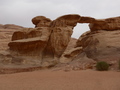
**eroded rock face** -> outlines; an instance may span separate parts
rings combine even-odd
[[[51,22],[51,20],[47,18],[42,16],[38,16],[32,19],[33,24],[37,25],[36,26],[36,28],[24,28],[23,30],[15,32],[12,37],[12,41],[8,44],[10,48],[10,50],[14,51],[20,54],[21,55],[33,56],[37,56],[40,57],[36,59],[39,59],[43,64],[47,65],[45,64],[51,61],[52,63],[54,60],[58,60],[61,56],[65,50],[71,38],[73,28],[75,27],[77,23],[80,18],[80,16],[78,15],[64,15],[66,16],[62,16]]]
[[[51,32],[50,38],[48,43],[49,43],[47,47],[48,50],[45,51],[49,51],[49,48],[52,52],[49,53],[54,53],[54,54],[53,58],[58,60],[58,57],[59,59],[65,50],[71,38],[72,32],[73,34],[73,29],[76,25],[78,21],[80,18],[80,16],[78,15],[74,15],[75,14],[71,15],[65,15],[58,18],[51,23],[50,27],[52,30],[52,34]]]
[[[111,31],[116,30],[120,30],[120,17],[112,17],[114,18],[100,19],[95,21],[95,22],[90,24],[89,26],[91,30],[91,31],[102,30],[106,30]]]
[[[44,27],[40,27],[42,28],[37,28],[33,29],[29,28],[31,29],[26,29],[22,31],[19,31],[14,33],[12,38],[12,42],[11,42],[8,44],[11,50],[16,51],[22,54],[28,55],[41,56],[43,51],[47,44],[47,42],[49,38],[49,36],[51,32],[49,29],[50,28]]]
[[[120,17],[115,17],[104,19],[97,19],[90,17],[81,16],[81,17],[78,22],[79,23],[89,23],[89,26],[91,31],[104,30],[112,31],[115,30],[119,30],[120,28]]]
[[[60,61],[60,63],[68,63],[74,60],[83,62],[83,63],[85,62],[80,60],[86,60],[87,62],[89,61],[93,63],[94,62],[93,60],[97,61],[110,60],[110,61],[114,60],[118,60],[120,57],[119,46],[120,42],[119,38],[120,22],[120,17],[111,18],[105,19],[97,19],[90,17],[86,17],[75,14],[71,14],[69,15],[65,15],[60,17],[53,21],[50,20],[50,19],[43,16],[38,16],[32,19],[32,21],[36,28],[24,28],[23,30],[15,32],[12,37],[12,41],[8,44],[10,48],[11,51],[13,51],[17,52],[18,55],[21,55],[33,57],[38,57],[34,59],[36,60],[37,64],[38,62],[37,61],[41,61],[40,64],[42,64],[43,68],[45,66],[52,66],[57,63],[54,61]],[[78,23],[90,23],[89,28],[90,26],[90,31],[87,32],[82,35],[77,42],[75,47],[72,48],[66,52],[65,51],[70,41],[72,33],[73,33],[73,29],[76,25]]]
[[[120,56],[120,45],[119,47],[120,43],[119,37],[120,35],[120,30],[116,31],[118,30],[114,31],[108,31],[100,30],[97,32],[88,32],[81,36],[77,42],[76,48],[77,47],[83,47],[83,52],[85,52],[88,58],[95,59],[93,60],[100,61],[115,61],[119,60]]]
[[[43,16],[38,16],[32,19],[33,24],[37,25],[36,26],[36,28],[24,28],[23,30],[14,32],[14,33],[12,37],[12,42],[11,42],[8,44],[11,50],[16,51],[19,53],[30,55],[40,56],[42,59],[42,55],[43,51],[45,48],[47,44],[49,37],[51,33],[51,31],[49,27],[48,27],[51,21],[51,20]]]

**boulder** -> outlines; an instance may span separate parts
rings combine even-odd
[[[48,27],[50,25],[51,21],[50,19],[45,17],[46,16],[37,16],[33,18],[32,21],[32,22],[35,26],[36,27]]]

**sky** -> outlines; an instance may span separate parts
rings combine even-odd
[[[31,21],[32,18],[36,16],[44,16],[53,20],[60,16],[68,14],[78,14],[82,16],[88,16],[93,17],[98,19],[102,19],[112,17],[120,16],[120,0],[0,0],[0,24],[14,24],[26,27],[34,27],[34,26]],[[85,32],[89,30],[88,24],[76,24],[78,25],[74,28],[72,37],[79,38],[80,35]]]

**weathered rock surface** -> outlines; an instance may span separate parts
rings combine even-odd
[[[33,18],[32,21],[32,22],[35,26],[36,27],[48,27],[50,25],[51,21],[50,19],[43,16],[37,16]]]
[[[36,26],[36,28],[24,28],[23,30],[15,32],[14,33],[12,37],[12,42],[9,43],[8,45],[9,45],[11,50],[16,51],[19,53],[30,55],[40,56],[42,58],[43,51],[45,48],[47,44],[49,37],[51,33],[51,31],[48,26],[50,26],[47,24],[50,24],[51,20],[43,16],[38,16],[32,19],[33,24],[37,25]],[[21,47],[22,45],[22,49]]]
[[[96,19],[91,17],[89,17],[81,16],[81,17],[78,22],[79,23],[92,23],[96,22]]]
[[[69,50],[66,50],[62,55],[60,58],[60,63],[68,63],[72,61],[78,54],[82,52],[82,47],[76,47],[78,48],[73,48]]]
[[[38,57],[40,61],[42,58],[43,51],[45,48],[47,44],[48,38],[49,40],[49,36],[51,32],[50,32],[49,28],[45,27],[40,27],[42,28],[28,29],[21,31],[19,31],[14,33],[12,39],[13,41],[8,44],[10,48],[10,50],[17,52],[20,54],[30,56],[34,57],[32,56],[37,56],[37,59]]]
[[[83,50],[82,49],[81,47],[75,48],[74,48],[76,45],[77,39],[73,38],[71,38],[70,42],[69,42],[67,47],[63,54],[62,55],[59,60],[61,64],[62,63],[68,63],[72,61],[74,59],[72,58],[76,58],[74,57],[78,55],[77,54],[81,53],[79,52]]]
[[[74,14],[72,15],[65,15],[58,18],[51,23],[50,28],[52,31],[52,32],[49,39],[48,43],[48,47],[47,45],[45,52],[49,54],[47,55],[51,55],[52,52],[53,54],[53,59],[58,60],[61,56],[65,50],[68,45],[69,42],[71,38],[72,32],[73,34],[73,29],[76,25],[80,17],[79,15]]]
[[[32,19],[33,24],[37,25],[36,26],[36,28],[32,29],[23,29],[22,31],[18,31],[14,33],[12,37],[12,41],[8,44],[10,48],[10,50],[17,52],[24,55],[37,56],[39,56],[39,59],[43,64],[50,61],[53,62],[59,59],[65,50],[68,45],[69,42],[71,38],[73,28],[75,27],[80,17],[79,15],[64,15],[66,16],[62,16],[51,22],[51,20],[47,18],[42,16],[38,16]]]
[[[96,20],[95,22],[90,24],[89,26],[91,31],[104,30],[112,31],[110,30],[114,31],[112,30],[120,30],[120,17],[112,17],[114,18],[100,19]]]
[[[81,16],[81,17],[78,22],[79,23],[90,23],[89,26],[91,31],[104,30],[109,30],[107,31],[116,30],[120,30],[120,15],[119,17],[115,17],[104,19],[97,19],[90,17]]]
[[[119,29],[120,23],[120,17],[111,18],[105,19],[97,19],[90,17],[86,17],[75,14],[71,14],[69,15],[65,15],[58,18],[52,21],[50,19],[43,16],[38,16],[32,19],[32,21],[36,28],[24,28],[23,30],[15,32],[12,37],[12,41],[8,44],[10,48],[11,54],[15,55],[15,58],[19,57],[19,59],[14,59],[12,59],[12,62],[16,62],[14,61],[17,60],[23,64],[24,63],[25,64],[40,65],[43,67],[49,67],[53,66],[58,63],[68,63],[71,67],[73,63],[75,68],[79,67],[79,69],[81,65],[86,68],[93,68],[94,64],[98,61],[107,61],[110,63],[114,61],[116,61],[117,62],[120,57],[119,46],[120,42],[119,38],[120,28]],[[90,31],[89,31],[85,33],[80,37],[76,43],[75,47],[73,47],[68,50],[67,48],[70,43],[72,32],[73,34],[73,29],[76,25],[78,23],[89,23]],[[77,67],[75,67],[77,62],[78,63],[79,63]]]
[[[82,17],[81,15],[81,20],[80,18],[79,23],[90,23],[90,31],[87,32],[83,34],[82,35],[75,44],[77,45],[68,52],[63,53],[62,58],[60,60],[61,63],[66,63],[70,62],[70,63],[74,62],[78,62],[84,63],[80,65],[86,64],[86,62],[95,63],[95,61],[105,61],[112,65],[111,68],[117,69],[118,68],[118,64],[117,64],[120,57],[120,50],[119,52],[120,46],[119,48],[120,42],[119,37],[120,31],[119,26],[120,28],[120,21],[119,17],[104,19],[96,19],[89,17]],[[74,55],[71,53],[76,52],[78,52],[74,54]],[[85,53],[85,56],[81,55],[84,53]],[[94,64],[92,64],[89,66],[94,66]],[[81,50],[78,49],[81,48]],[[71,58],[72,56],[72,60]],[[92,25],[94,26],[91,26]]]
[[[90,32],[90,31],[84,34],[78,39],[76,47],[83,47],[83,52],[85,52],[87,57],[92,59],[96,61],[105,61],[109,63],[114,62],[116,62],[113,64],[117,64],[118,61],[120,57],[120,38],[119,40],[120,34],[120,30],[108,31],[102,30],[100,30],[96,32]]]

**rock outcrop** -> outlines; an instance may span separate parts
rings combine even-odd
[[[106,30],[111,31],[116,30],[120,30],[120,17],[112,17],[114,18],[100,19],[96,20],[95,22],[90,24],[89,26],[91,30],[91,31],[102,30]]]
[[[73,28],[75,27],[77,23],[80,18],[80,16],[78,15],[64,15],[66,16],[62,16],[51,22],[51,20],[43,16],[38,16],[32,19],[33,24],[37,25],[35,26],[36,28],[23,29],[23,30],[15,32],[12,37],[12,41],[8,44],[10,48],[10,50],[17,52],[20,54],[25,55],[34,56],[38,56],[40,61],[43,63],[49,61],[58,61],[58,60],[61,56],[65,50],[68,45],[69,42],[71,38]]]
[[[104,19],[96,19],[91,17],[87,17],[81,16],[80,21],[79,19],[78,23],[89,23],[89,26],[91,31],[104,30],[112,31],[113,30],[120,30],[120,17],[115,17]]]
[[[106,60],[104,61],[111,60],[119,60],[120,56],[120,45],[119,47],[120,43],[119,37],[120,35],[120,31],[118,30],[119,31],[115,30],[117,31],[113,30],[115,31],[110,31],[98,30],[100,31],[93,33],[95,32],[88,32],[80,37],[77,42],[76,48],[77,47],[83,47],[83,52],[85,52],[87,56],[88,57],[93,59],[97,61],[99,61]]]
[[[60,60],[61,63],[66,63],[70,62],[70,64],[74,62],[80,62],[86,64],[86,62],[92,63],[93,67],[96,60],[97,61],[105,61],[109,63],[110,66],[111,64],[111,68],[117,69],[118,68],[118,64],[117,64],[119,60],[120,56],[120,50],[119,52],[120,46],[119,48],[120,43],[119,39],[120,29],[119,30],[120,25],[120,21],[119,17],[110,18],[106,19],[96,19],[89,17],[82,17],[81,15],[81,20],[80,18],[79,23],[90,23],[90,31],[88,31],[80,36],[80,37],[76,43],[76,46],[67,52],[63,53],[62,58]],[[92,25],[94,26],[91,26]]]
[[[12,37],[12,41],[8,44],[11,52],[17,52],[16,56],[17,55],[20,56],[25,59],[27,59],[23,57],[29,56],[29,60],[33,56],[36,61],[34,64],[36,63],[43,66],[54,66],[57,62],[63,63],[76,62],[76,63],[80,61],[82,63],[87,62],[91,63],[90,68],[95,62],[93,61],[99,61],[103,60],[112,62],[112,60],[117,61],[120,57],[119,46],[120,42],[119,38],[120,22],[120,17],[117,17],[105,19],[97,19],[90,17],[81,16],[76,14],[71,14],[69,15],[65,15],[58,18],[52,21],[52,20],[43,16],[38,16],[32,19],[32,21],[35,26],[35,28],[24,28],[23,30],[15,32]],[[70,41],[73,30],[77,23],[89,23],[90,31],[87,32],[80,36],[80,37],[76,43],[75,47],[72,47],[69,51],[65,51]],[[88,66],[85,67],[89,67],[89,64],[87,64]]]
[[[33,18],[32,21],[32,22],[35,26],[36,27],[49,27],[51,22],[51,20],[50,19],[45,17],[46,16],[37,16]]]
[[[61,56],[65,50],[68,45],[69,42],[71,38],[72,32],[73,34],[73,29],[76,25],[78,21],[80,18],[80,16],[78,15],[65,15],[63,16],[62,16],[58,18],[51,23],[50,28],[52,31],[52,32],[49,39],[48,44],[48,45],[45,50],[45,51],[48,55],[52,55],[50,54],[53,53],[53,59],[58,60]]]
[[[38,54],[38,56],[42,54],[41,53],[40,51],[43,51],[40,49],[44,49],[44,48],[47,44],[47,42],[49,38],[50,32],[48,28],[46,27],[47,28],[43,27],[45,28],[41,28],[29,29],[31,28],[27,29],[26,29],[22,31],[18,31],[13,34],[12,38],[12,42],[9,43],[8,45],[9,45],[11,50],[16,51],[22,54],[35,55],[37,56]]]

